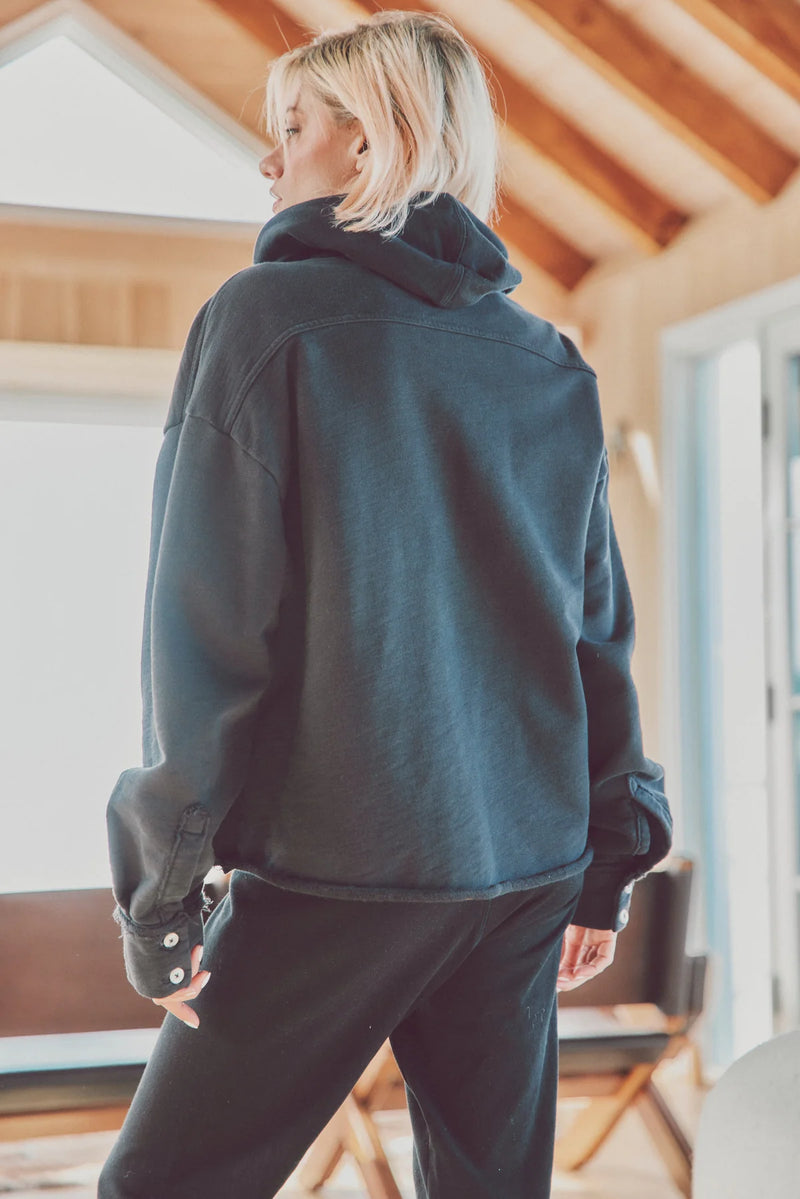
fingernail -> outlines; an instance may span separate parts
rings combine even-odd
[[[205,987],[210,980],[211,974],[210,976],[210,972],[201,982],[199,988],[201,991]]]

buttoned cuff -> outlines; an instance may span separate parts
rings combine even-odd
[[[188,985],[192,978],[191,951],[196,945],[203,943],[203,923],[201,911],[191,914],[179,912],[172,921],[162,926],[143,925],[135,923],[118,905],[112,915],[122,929],[124,961],[128,980],[138,993],[147,998],[166,998],[172,993]]]
[[[617,933],[628,925],[630,904],[635,880],[642,876],[631,871],[621,872],[618,866],[595,865],[591,862],[585,871],[583,888],[576,908],[571,923],[593,929],[611,929]]]

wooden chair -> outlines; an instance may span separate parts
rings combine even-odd
[[[0,894],[0,958],[6,965],[0,997],[0,1142],[37,1136],[117,1129],[121,1125],[165,1013],[132,989],[125,975],[119,931],[111,916],[115,904],[110,889]]]
[[[163,1018],[163,1011],[135,993],[126,980],[110,890],[96,890],[0,895],[0,955],[12,968],[6,971],[0,1009],[0,1140],[119,1128]],[[660,1063],[693,1046],[688,1033],[702,1009],[706,957],[687,958],[684,951],[691,882],[691,862],[680,858],[636,883],[628,928],[618,939],[615,963],[598,978],[559,996],[560,1097],[591,1096],[593,1101],[556,1145],[556,1162],[561,1169],[574,1169],[590,1159],[631,1104],[641,1113],[679,1188],[688,1195],[692,1148],[652,1077]],[[374,1118],[376,1112],[406,1107],[404,1083],[387,1040],[305,1157],[299,1174],[302,1184],[316,1191],[330,1178],[345,1153],[351,1153],[371,1199],[401,1199]],[[220,899],[226,887],[224,878],[211,888]]]
[[[559,1098],[589,1097],[591,1101],[556,1144],[555,1165],[561,1170],[575,1170],[593,1157],[627,1109],[634,1108],[641,1116],[679,1191],[689,1197],[691,1190],[692,1148],[655,1078],[659,1065],[688,1049],[693,1055],[695,1085],[703,1086],[699,1052],[689,1033],[703,1010],[707,955],[688,956],[685,951],[694,863],[688,858],[673,858],[636,883],[628,926],[618,938],[614,964],[600,975],[572,991],[559,992]]]
[[[381,1133],[374,1119],[375,1112],[406,1108],[405,1084],[388,1039],[363,1073],[353,1089],[304,1157],[298,1173],[299,1182],[310,1191],[319,1190],[332,1176],[345,1154],[349,1153],[362,1179],[367,1195],[372,1199],[402,1199],[402,1194],[396,1182],[381,1139]]]
[[[676,857],[637,882],[632,899],[630,922],[618,939],[614,964],[596,978],[571,991],[559,993],[559,1099],[591,1096],[591,1102],[556,1145],[556,1166],[573,1171],[591,1158],[630,1105],[640,1113],[679,1190],[689,1196],[692,1154],[689,1141],[653,1077],[660,1064],[688,1048],[694,1055],[696,1081],[700,1082],[699,1057],[688,1033],[702,1010],[706,956],[686,957],[685,948],[692,877],[692,861]],[[319,1190],[333,1173],[345,1152],[351,1153],[371,1199],[401,1199],[373,1116],[378,1111],[406,1106],[403,1080],[387,1040],[302,1162],[298,1178],[310,1190]]]

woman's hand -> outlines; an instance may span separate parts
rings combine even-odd
[[[187,986],[173,992],[169,997],[161,998],[153,998],[152,1002],[163,1007],[189,1026],[195,1029],[199,1027],[199,1018],[196,1012],[185,1002],[195,998],[210,979],[210,971],[200,971],[200,964],[203,953],[203,947],[200,943],[191,950],[191,960],[192,976],[191,981]]]
[[[613,961],[618,933],[608,929],[597,930],[576,925],[569,925],[564,934],[556,991],[574,989],[601,972]]]

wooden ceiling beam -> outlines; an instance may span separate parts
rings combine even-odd
[[[647,253],[667,245],[686,223],[688,217],[625,166],[601,148],[503,67],[492,67],[493,76],[507,108],[506,124],[533,148],[556,163],[567,176],[590,193]],[[279,26],[292,45],[307,38],[310,29],[297,25],[289,6],[267,0],[214,0],[225,12],[239,20],[264,41]],[[392,0],[392,8],[413,11],[426,7],[435,10],[435,0]],[[366,18],[384,5],[368,0],[358,6]],[[476,44],[485,61],[490,59],[486,48]]]
[[[763,203],[777,195],[799,164],[799,160],[732,103],[666,49],[661,43],[603,0],[513,0],[517,7],[616,87],[621,89],[753,199]]]
[[[499,64],[492,64],[492,74],[501,92],[507,111],[505,121],[509,128],[536,151],[551,160],[571,179],[602,204],[629,236],[633,234],[639,246],[649,252],[667,246],[688,221],[688,216],[661,195],[649,184],[599,145]]]
[[[212,0],[229,16],[235,19],[254,36],[276,57],[306,40],[310,31],[308,27],[298,23],[293,14],[268,0]]]
[[[800,6],[793,0],[674,0],[695,20],[794,99],[800,101]]]
[[[573,290],[595,264],[593,260],[584,254],[552,227],[507,193],[503,193],[500,204],[500,220],[497,232],[505,244],[514,246],[527,258],[542,269],[569,291]]]

